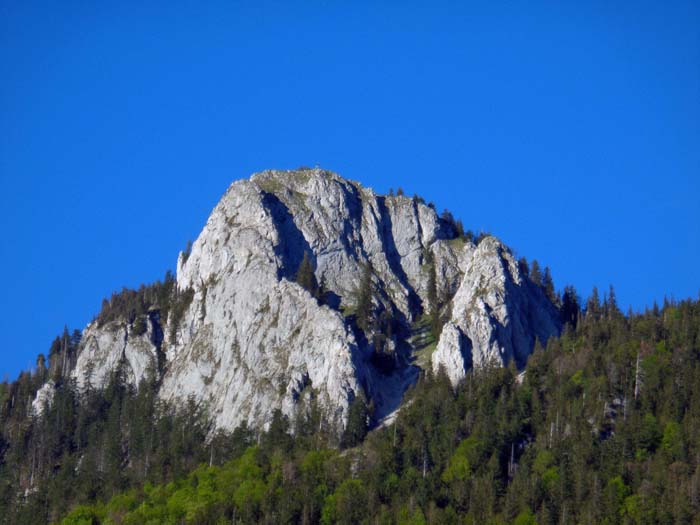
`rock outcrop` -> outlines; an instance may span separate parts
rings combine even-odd
[[[417,198],[377,195],[373,191],[321,169],[291,171],[266,171],[233,183],[213,211],[189,254],[180,253],[177,266],[177,293],[189,299],[180,303],[180,312],[161,323],[156,310],[148,313],[145,330],[125,320],[90,324],[84,331],[72,376],[81,384],[103,385],[117,366],[124,366],[126,380],[135,385],[151,370],[158,373],[161,399],[178,403],[189,398],[207,404],[218,427],[230,429],[245,421],[253,427],[265,428],[278,408],[291,418],[313,403],[337,431],[345,425],[350,403],[359,394],[375,401],[377,420],[396,409],[404,387],[417,377],[409,339],[417,320],[430,311],[430,278],[434,275],[439,306],[443,312],[451,312],[431,360],[434,371],[443,368],[456,384],[469,368],[495,360],[505,364],[511,359],[523,367],[537,337],[544,341],[559,331],[558,313],[542,292],[520,270],[510,251],[493,237],[477,244],[458,237],[454,223]],[[361,277],[365,268],[371,268],[372,322],[365,330],[359,329],[355,314]],[[316,297],[294,281],[304,254],[311,262],[322,293]]]
[[[457,384],[471,367],[481,367],[491,364],[503,365],[513,360],[520,369],[524,366],[537,338],[543,343],[560,331],[560,324],[557,311],[541,289],[523,274],[511,252],[496,238],[488,237],[474,250],[466,267],[461,284],[452,302],[452,316],[444,327],[436,350],[431,357],[434,371],[443,368],[453,384]]]
[[[157,371],[158,355],[162,341],[162,334],[157,315],[148,315],[146,332],[139,334],[133,323],[115,321],[102,326],[95,322],[89,324],[83,332],[76,364],[72,374],[80,388],[84,389],[88,383],[94,387],[101,387],[109,382],[111,372],[121,365],[125,381],[135,386],[146,376],[150,368]]]

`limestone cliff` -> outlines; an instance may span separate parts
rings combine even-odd
[[[503,365],[513,359],[518,367],[523,367],[534,346],[536,336],[543,343],[559,332],[560,324],[556,309],[541,290],[524,275],[510,251],[497,239],[490,237],[483,240],[473,252],[466,266],[460,287],[453,299],[451,319],[445,324],[436,350],[431,357],[434,371],[442,366],[453,384],[458,383],[470,368],[493,364]]]
[[[127,380],[136,385],[149,369],[158,372],[161,398],[178,403],[188,398],[207,403],[218,427],[232,428],[244,421],[254,427],[265,427],[278,407],[291,418],[302,407],[315,402],[335,429],[343,428],[351,400],[362,392],[375,403],[377,420],[397,409],[404,388],[418,377],[411,336],[421,316],[429,311],[430,276],[434,274],[441,312],[450,314],[431,360],[433,370],[444,368],[453,382],[458,383],[470,366],[480,366],[495,359],[501,364],[513,359],[523,367],[537,337],[543,340],[559,332],[558,311],[520,269],[509,250],[493,237],[477,244],[457,237],[455,226],[417,198],[377,195],[371,190],[328,171],[306,169],[291,171],[267,171],[233,183],[213,211],[188,255],[181,253],[177,265],[177,290],[192,299],[182,303],[181,315],[171,315],[162,324],[156,307],[148,314],[145,329],[135,329],[132,322],[116,319],[104,325],[93,323],[85,329],[72,376],[80,383],[103,384],[117,365],[125,367]],[[374,325],[361,331],[354,315],[363,268],[370,268]],[[296,283],[294,278],[306,253],[323,292],[319,299]]]

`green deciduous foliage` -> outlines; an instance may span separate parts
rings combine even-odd
[[[538,525],[537,519],[530,509],[526,509],[517,515],[513,522],[514,525]]]
[[[337,524],[340,525],[350,525],[361,523],[367,515],[368,493],[361,480],[355,479],[347,479],[340,484],[333,494],[329,495],[326,499],[323,509],[321,519],[321,523],[325,525]]]

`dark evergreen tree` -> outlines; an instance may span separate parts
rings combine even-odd
[[[363,395],[357,395],[349,406],[348,422],[341,440],[341,447],[348,448],[359,445],[367,434],[369,422],[369,414],[366,401]]]
[[[305,251],[296,275],[296,282],[308,291],[314,297],[318,299],[320,296],[320,290],[314,271],[313,265],[307,252]]]
[[[291,450],[293,443],[289,434],[290,426],[289,421],[287,416],[283,414],[281,410],[277,409],[273,412],[273,416],[263,442],[265,446],[271,449],[279,449],[285,452]]]
[[[183,263],[187,261],[191,255],[192,247],[193,244],[191,240],[187,240],[186,246],[182,253],[182,257]]]
[[[614,287],[610,284],[606,303],[607,305],[605,313],[606,317],[610,320],[619,319],[622,314],[618,306],[615,292]]]
[[[363,331],[368,332],[373,323],[374,317],[373,292],[372,273],[371,264],[369,262],[362,264],[360,280],[356,293],[356,314],[357,324]]]
[[[464,227],[462,221],[458,219],[458,220],[455,221],[455,232],[457,236],[457,238],[461,238],[463,239],[465,238],[465,234]]]
[[[531,263],[529,274],[530,278],[534,284],[541,287],[543,284],[543,279],[541,271],[539,266],[539,262],[535,259]]]
[[[528,263],[527,259],[523,256],[518,261],[518,267],[520,272],[527,277],[529,276],[530,272]]]
[[[573,286],[569,285],[564,288],[562,296],[561,306],[560,311],[562,324],[568,324],[571,328],[575,329],[577,325],[580,312],[580,308],[576,292]]]
[[[560,303],[556,293],[554,284],[549,267],[546,266],[543,274],[541,279],[542,283],[541,285],[545,293],[545,294],[552,303],[556,304]]]
[[[442,320],[440,314],[440,305],[437,288],[437,279],[435,262],[431,252],[427,251],[426,263],[428,272],[427,295],[427,313],[430,319],[431,332],[435,341],[439,339],[440,334],[442,327]]]
[[[594,321],[598,320],[601,314],[601,308],[598,290],[596,286],[594,286],[591,295],[588,299],[586,306],[586,318]]]

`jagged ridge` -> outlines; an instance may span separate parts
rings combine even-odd
[[[149,312],[146,331],[129,320],[114,320],[104,325],[94,322],[86,327],[72,374],[82,386],[87,379],[99,386],[120,363],[127,368],[126,378],[136,385],[149,367],[161,370],[160,397],[175,402],[189,397],[208,404],[218,427],[232,428],[244,421],[254,427],[265,427],[277,407],[290,416],[314,402],[324,413],[328,422],[338,430],[345,426],[350,402],[362,392],[374,403],[377,421],[398,408],[403,390],[417,378],[411,335],[413,326],[429,308],[430,267],[434,268],[438,301],[448,319],[430,363],[434,371],[444,367],[453,383],[459,381],[469,367],[495,360],[503,364],[513,359],[523,367],[537,337],[544,340],[560,331],[557,309],[520,269],[507,247],[492,237],[476,245],[469,239],[459,238],[453,223],[438,216],[433,208],[414,198],[381,195],[326,170],[306,170],[266,171],[233,183],[215,208],[188,256],[181,252],[177,267],[177,290],[191,298],[179,316],[169,316],[164,327],[155,312]],[[371,267],[374,317],[391,320],[391,334],[377,347],[379,325],[360,331],[353,315],[360,277],[365,266]],[[322,305],[293,279],[306,252],[325,293]],[[379,351],[391,356],[392,367],[380,367],[374,358]]]

